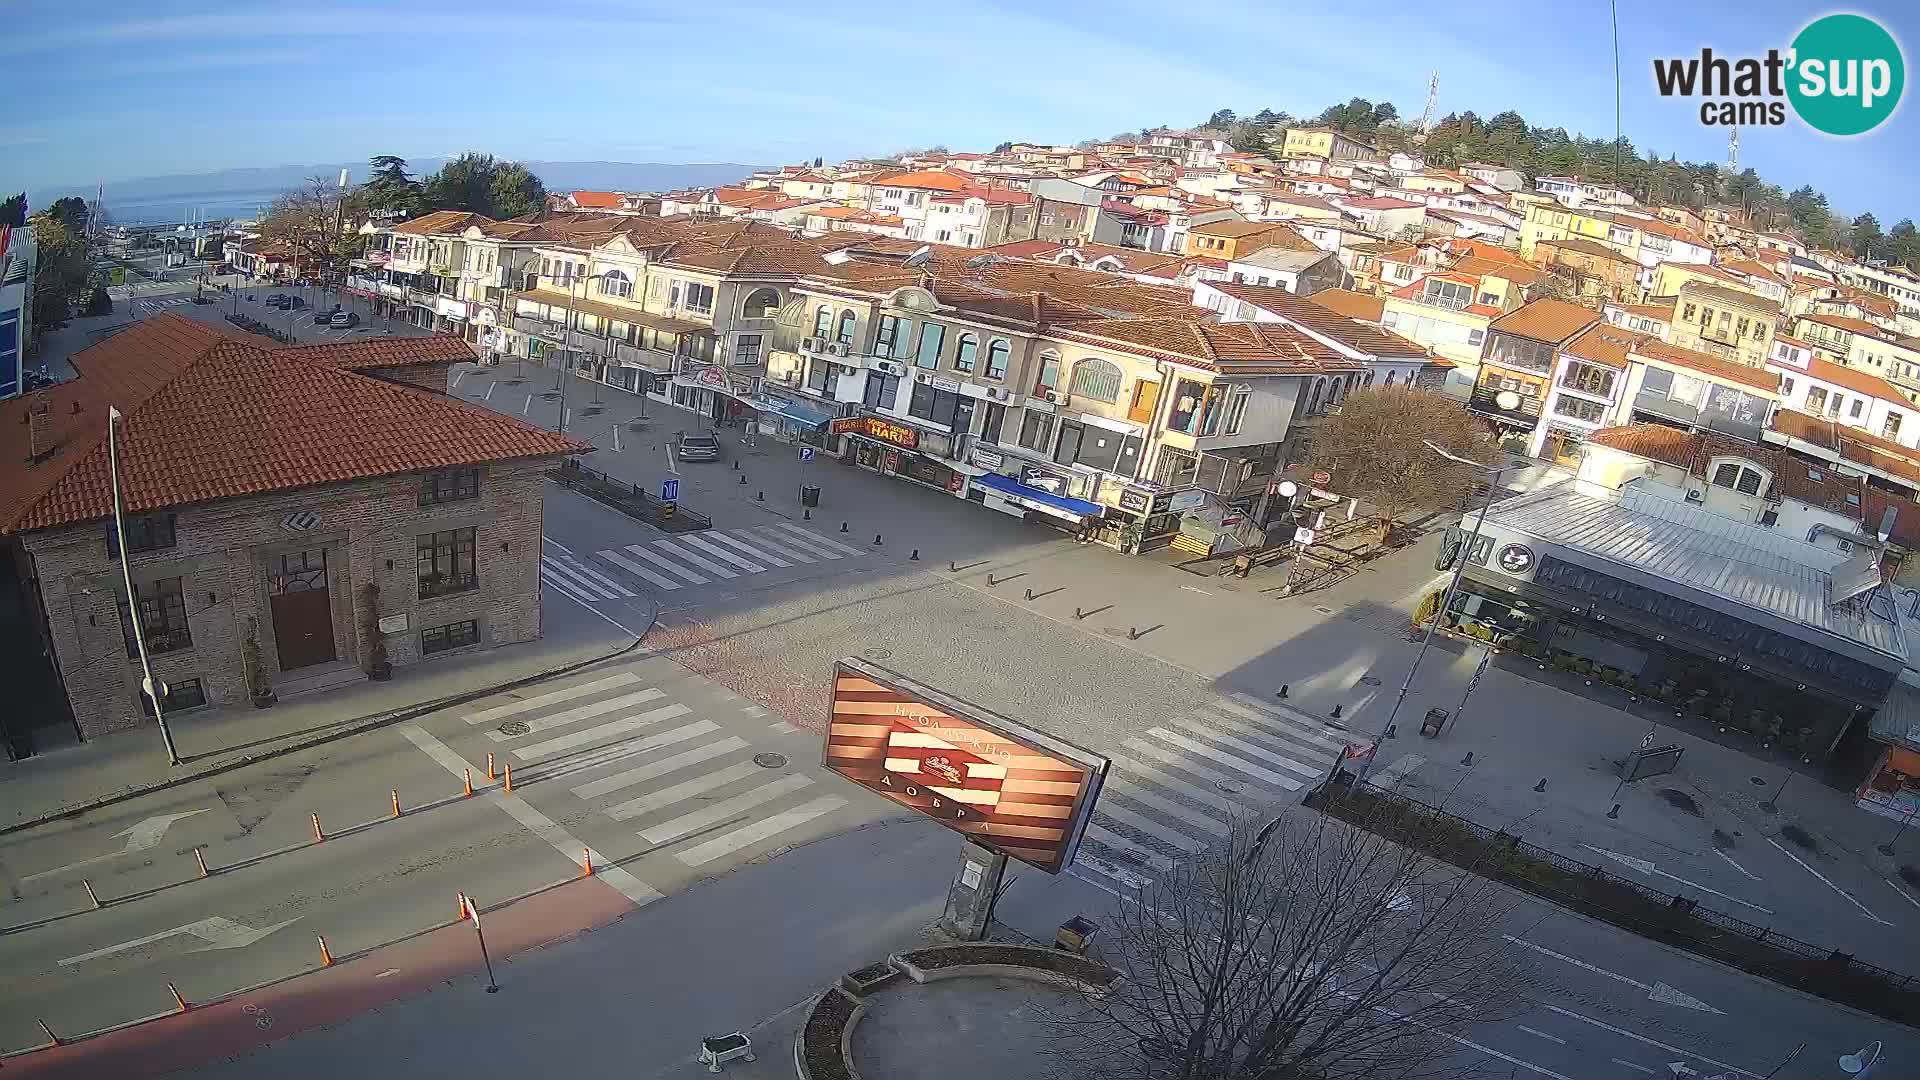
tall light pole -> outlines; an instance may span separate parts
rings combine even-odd
[[[576,318],[575,305],[577,297],[573,280],[569,280],[567,316],[565,331],[565,358],[559,368],[560,410],[557,433],[564,435],[567,415],[566,392],[566,380],[577,351],[574,347],[574,335]],[[612,273],[611,271],[596,275],[592,273],[593,255],[588,251],[587,272],[579,277],[581,293],[585,291],[585,282],[602,279]]]
[[[1506,465],[1490,468],[1479,462],[1450,452],[1429,441],[1422,440],[1426,448],[1443,458],[1488,473],[1488,492],[1482,503],[1473,528],[1463,544],[1447,588],[1423,638],[1421,646],[1394,701],[1384,725],[1374,741],[1376,747],[1394,727],[1395,722],[1433,640],[1440,622],[1450,609],[1452,599],[1457,591],[1471,552],[1479,537],[1491,504],[1498,489],[1500,475],[1516,466]],[[1377,752],[1367,756],[1360,764],[1355,784],[1356,788],[1365,781],[1366,775],[1377,756]]]
[[[155,682],[145,641],[138,598],[132,583],[130,567],[131,555],[127,547],[122,494],[118,466],[118,425],[123,416],[117,408],[110,406],[108,439],[110,479],[117,544],[132,631],[143,673],[142,689],[151,702],[168,758],[170,767],[182,764],[165,718],[160,684]]]

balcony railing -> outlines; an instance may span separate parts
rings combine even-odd
[[[1481,414],[1529,426],[1537,422],[1541,412],[1541,397],[1515,394],[1520,398],[1517,407],[1511,410],[1500,407],[1497,398],[1503,391],[1497,388],[1482,385],[1475,388],[1469,403],[1470,409]]]
[[[656,372],[669,373],[674,370],[675,356],[668,351],[638,347],[624,342],[614,342],[613,347],[613,357],[623,364],[643,367]]]
[[[532,336],[539,336],[558,339],[564,335],[564,329],[560,323],[529,315],[515,315],[512,320],[512,326],[515,331]]]

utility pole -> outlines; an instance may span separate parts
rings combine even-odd
[[[164,708],[160,699],[164,696],[163,685],[155,681],[146,644],[140,604],[132,583],[130,566],[131,556],[127,546],[119,468],[118,427],[123,415],[117,408],[110,405],[108,439],[111,489],[117,547],[127,601],[129,618],[143,675],[142,691],[151,702],[170,765],[176,767],[182,764],[165,717]]]

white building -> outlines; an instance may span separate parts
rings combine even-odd
[[[25,359],[32,343],[34,278],[37,265],[37,249],[32,227],[0,228],[0,400],[16,396],[25,390]]]
[[[1767,355],[1765,369],[1781,376],[1780,394],[1783,406],[1888,439],[1910,448],[1920,446],[1920,410],[1896,386],[1866,371],[1837,364],[1820,356],[1811,345],[1789,337],[1777,337]]]

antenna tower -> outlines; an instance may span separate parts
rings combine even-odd
[[[1730,131],[1728,147],[1728,171],[1738,173],[1739,149],[1739,136],[1737,127],[1732,127]]]
[[[1426,102],[1419,126],[1419,130],[1423,133],[1430,133],[1436,124],[1439,79],[1437,72],[1430,75]]]

